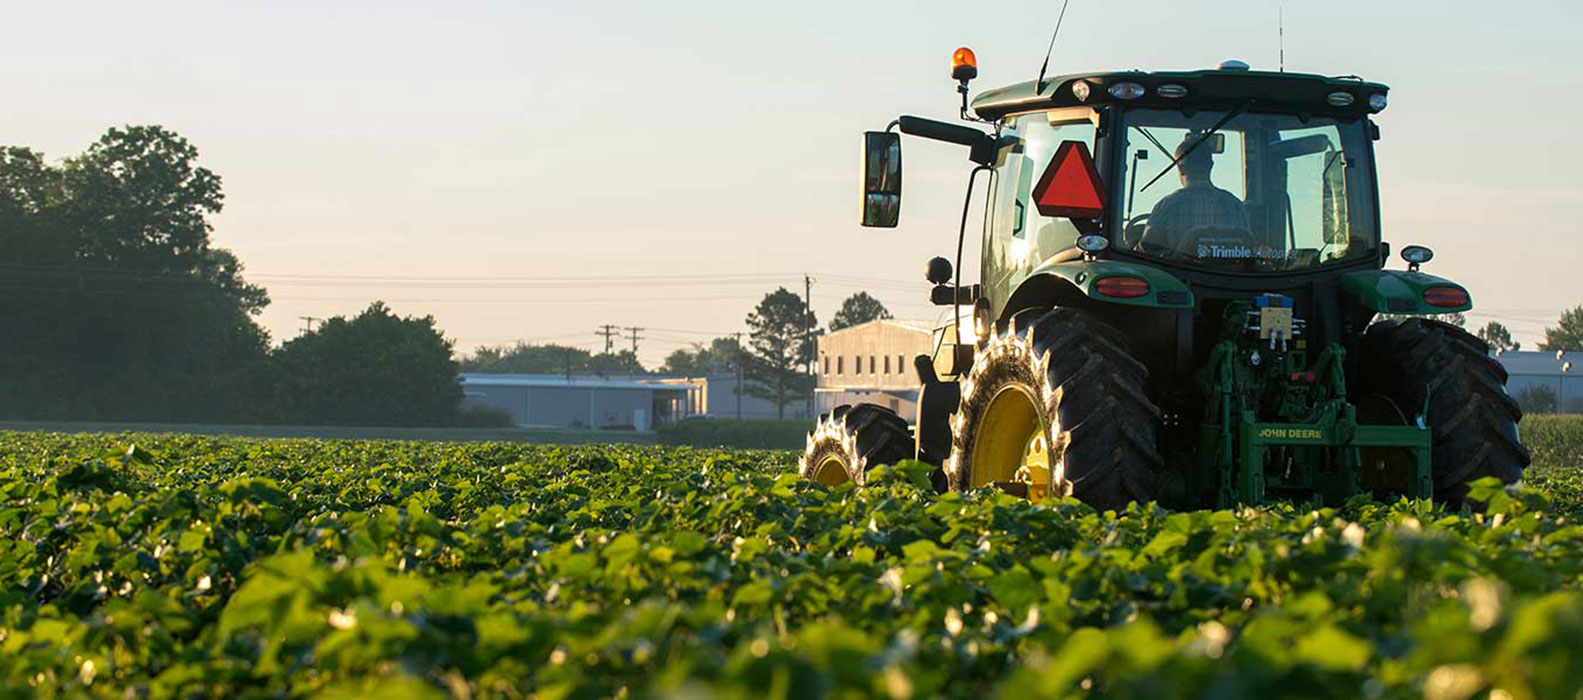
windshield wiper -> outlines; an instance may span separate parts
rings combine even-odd
[[[1206,141],[1212,137],[1231,120],[1242,113],[1254,100],[1250,99],[1245,101],[1224,116],[1207,131],[1189,146],[1184,152],[1177,156],[1161,171],[1140,189],[1140,193],[1147,190],[1151,186],[1178,165],[1180,161],[1192,153]]]
[[[1143,135],[1167,158],[1172,157],[1171,151],[1165,147],[1160,141],[1143,127],[1140,126],[1136,129]]]

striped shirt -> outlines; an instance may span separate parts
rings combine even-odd
[[[1191,183],[1162,199],[1151,211],[1143,239],[1155,245],[1181,250],[1191,243],[1186,237],[1191,230],[1207,227],[1250,231],[1249,219],[1243,204],[1236,196],[1205,181]]]

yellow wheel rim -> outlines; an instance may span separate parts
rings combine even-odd
[[[1035,501],[1049,494],[1051,481],[1051,450],[1047,428],[1031,392],[1021,386],[1009,385],[1002,388],[990,401],[975,433],[970,465],[969,486],[974,488],[992,484],[1000,485],[1023,484],[1016,489]]]
[[[833,486],[849,482],[850,478],[842,461],[833,455],[820,462],[814,476],[816,482],[829,486]]]

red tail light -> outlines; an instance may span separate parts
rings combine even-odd
[[[1439,286],[1427,288],[1423,294],[1424,301],[1428,304],[1436,307],[1451,308],[1463,306],[1469,304],[1469,297],[1466,291],[1458,287]]]
[[[1149,291],[1149,284],[1144,280],[1132,277],[1107,277],[1097,280],[1094,284],[1094,288],[1100,295],[1117,298],[1134,298],[1146,295]]]

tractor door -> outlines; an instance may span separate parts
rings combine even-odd
[[[1003,119],[999,127],[1003,145],[998,153],[984,231],[981,277],[985,295],[991,306],[992,317],[999,317],[1008,298],[1038,265],[1058,255],[1075,252],[1075,242],[1080,234],[1068,218],[1041,216],[1031,200],[1031,194],[1064,141],[1080,142],[1094,154],[1099,114],[1095,109],[1079,107],[1016,115]]]

